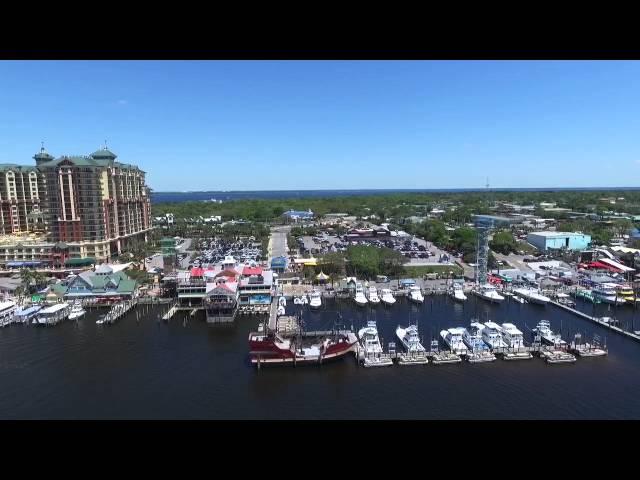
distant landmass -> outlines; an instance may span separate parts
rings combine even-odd
[[[397,193],[441,193],[474,192],[486,191],[486,188],[452,188],[448,189],[375,189],[353,190],[286,190],[242,191],[203,191],[181,192],[152,192],[151,197],[153,203],[200,201],[223,201],[254,199],[275,199],[308,198],[352,196],[383,195]],[[589,187],[579,188],[490,188],[490,191],[519,191],[524,192],[547,191],[551,192],[564,191],[617,191],[640,190],[640,187]]]

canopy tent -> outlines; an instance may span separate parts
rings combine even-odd
[[[328,280],[330,277],[327,275],[322,272],[324,271],[321,271],[317,276],[316,274],[316,279],[320,282],[324,282]]]

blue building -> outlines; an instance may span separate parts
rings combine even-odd
[[[290,210],[283,213],[284,220],[295,222],[309,220],[313,220],[314,216],[313,212],[309,209],[308,211],[300,211]]]
[[[556,250],[561,249],[581,251],[587,249],[591,241],[591,236],[586,234],[566,232],[560,232],[545,231],[541,232],[532,232],[527,235],[527,241],[541,251]]]
[[[281,256],[279,257],[274,257],[271,261],[271,268],[274,272],[278,273],[282,273],[286,270],[288,261],[286,257],[285,256]]]

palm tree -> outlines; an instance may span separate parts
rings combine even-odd
[[[33,282],[34,278],[34,273],[31,269],[23,268],[20,273],[21,281],[21,285],[23,290],[25,294],[29,294],[31,290],[31,286]]]

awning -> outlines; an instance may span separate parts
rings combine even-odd
[[[69,259],[65,261],[65,266],[86,266],[91,265],[96,263],[96,262],[95,258],[91,257],[87,257],[85,258],[75,258]]]

